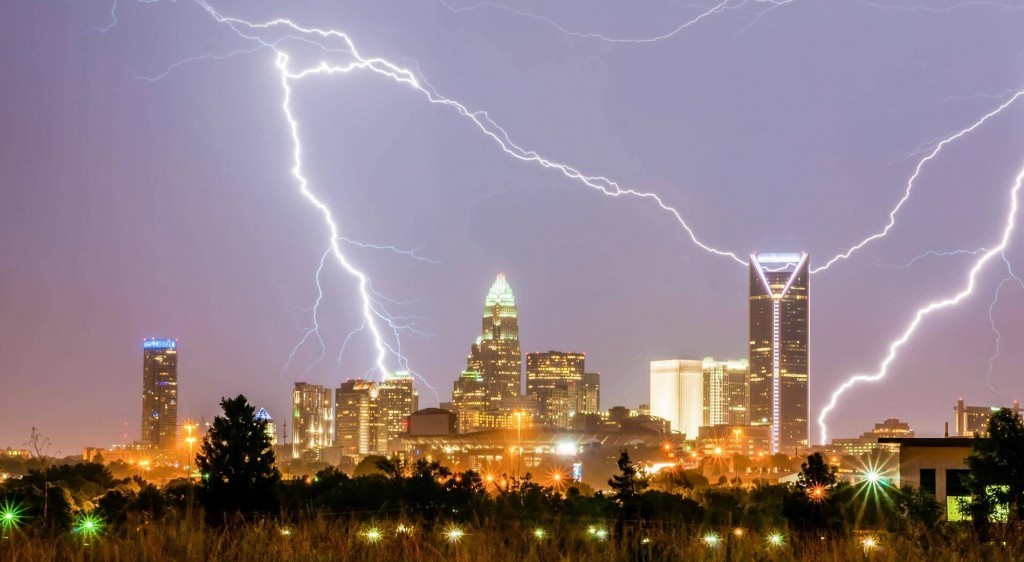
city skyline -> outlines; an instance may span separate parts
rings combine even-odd
[[[656,193],[691,225],[700,241],[741,255],[778,248],[803,249],[820,265],[884,227],[913,175],[916,187],[885,235],[814,278],[809,408],[813,416],[850,375],[874,373],[917,309],[959,290],[979,248],[995,248],[1021,154],[1022,105],[1017,101],[919,166],[935,145],[1008,102],[1019,87],[1019,14],[992,5],[932,13],[836,2],[791,2],[756,18],[749,3],[653,44],[611,44],[566,34],[533,19],[485,9],[454,13],[432,2],[395,11],[368,1],[336,8],[256,2],[213,7],[256,22],[279,16],[350,33],[361,52],[408,66],[439,92],[491,116],[521,146],[640,191]],[[331,389],[374,368],[378,355],[367,330],[346,337],[361,326],[357,282],[325,250],[334,240],[295,182],[292,144],[273,52],[252,47],[191,2],[119,2],[114,26],[109,4],[61,2],[12,6],[16,30],[2,39],[17,62],[5,66],[4,204],[0,210],[0,412],[0,444],[20,446],[35,426],[63,449],[135,439],[139,421],[138,340],[151,336],[181,337],[179,418],[212,418],[218,398],[243,393],[289,427],[288,388],[299,379]],[[303,172],[336,218],[344,250],[402,321],[402,361],[385,349],[385,371],[414,370],[441,394],[419,387],[423,407],[445,400],[479,326],[479,292],[502,270],[515,282],[523,351],[570,350],[600,370],[604,406],[642,403],[652,358],[745,357],[748,278],[730,258],[706,253],[651,198],[606,197],[545,167],[508,157],[461,116],[382,76],[363,73],[294,81],[291,102],[303,145]],[[851,388],[830,416],[831,436],[859,435],[869,423],[897,415],[922,435],[940,435],[958,396],[970,404],[1006,404],[1024,391],[1014,366],[1024,359],[1024,327],[1015,322],[1024,294],[996,258],[980,273],[972,297],[931,316],[900,351],[883,382]],[[658,34],[665,22],[686,20],[691,8],[668,3],[625,10],[601,3],[586,11],[569,4],[537,9],[566,27],[620,36]],[[298,44],[283,43],[298,70],[311,55]],[[1004,256],[1016,265],[1024,248],[1013,236]],[[716,52],[713,65],[696,53]]]

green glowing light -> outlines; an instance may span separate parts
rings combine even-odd
[[[538,539],[543,539],[546,535],[546,534],[545,530],[541,528],[538,528],[533,531],[534,536]]]
[[[24,509],[17,503],[8,501],[0,505],[0,526],[5,532],[18,527],[24,519],[23,513]]]
[[[383,537],[382,533],[378,528],[372,527],[363,532],[363,536],[366,541],[372,543],[376,543],[380,541]]]
[[[784,536],[780,533],[774,532],[769,534],[766,539],[769,546],[776,547],[782,546],[785,541]]]
[[[450,527],[446,532],[446,537],[449,542],[456,543],[460,541],[465,535],[464,531],[457,527]]]
[[[702,537],[702,541],[708,546],[714,548],[718,546],[720,542],[720,538],[717,534],[713,533],[707,533]]]
[[[79,515],[73,528],[73,532],[87,538],[93,538],[101,534],[104,524],[103,520],[100,516],[94,513],[84,513]]]

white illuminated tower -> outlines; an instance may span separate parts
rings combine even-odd
[[[807,447],[809,442],[808,373],[808,302],[809,261],[807,253],[766,253],[750,255],[750,286],[749,347],[750,379],[750,420],[753,425],[771,425],[771,453],[783,451],[789,453]]]
[[[672,359],[668,360],[650,361],[650,414],[668,420],[672,431],[685,434],[688,439],[695,439],[703,417],[703,362],[699,360]]]

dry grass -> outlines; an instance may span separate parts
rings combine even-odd
[[[704,531],[695,529],[667,528],[602,540],[578,524],[547,526],[541,539],[534,534],[535,527],[513,523],[503,527],[460,527],[465,533],[458,542],[449,542],[445,526],[415,526],[410,533],[397,532],[397,522],[359,523],[320,518],[287,525],[273,520],[233,524],[223,528],[210,527],[197,520],[181,521],[169,520],[149,525],[124,525],[108,529],[100,536],[89,540],[67,533],[51,535],[31,530],[14,531],[0,542],[0,560],[15,562],[60,561],[173,561],[178,562],[345,561],[422,561],[447,560],[467,562],[556,561],[692,560],[699,561],[751,560],[776,561],[803,560],[835,561],[866,560],[890,562],[945,561],[1000,561],[1021,560],[1020,543],[979,545],[967,532],[937,533],[929,545],[895,535],[878,536],[879,547],[867,552],[862,545],[863,535],[804,542],[789,540],[783,547],[770,547],[762,537],[749,532],[740,537],[724,536],[715,548],[701,541]],[[380,541],[371,541],[370,528],[381,532]]]

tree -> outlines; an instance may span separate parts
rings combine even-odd
[[[807,462],[801,464],[801,471],[798,477],[796,487],[799,492],[804,493],[819,487],[824,490],[831,488],[837,483],[837,468],[825,462],[823,456],[819,453],[815,453],[807,457]]]
[[[631,460],[627,451],[623,450],[617,463],[620,473],[621,474],[615,475],[607,482],[614,491],[617,498],[623,499],[634,496],[647,487],[648,483],[646,479],[639,475],[639,471]]]
[[[969,472],[964,482],[971,494],[970,512],[976,528],[983,532],[1000,506],[1006,506],[1009,520],[1016,522],[1024,521],[1024,421],[1012,411],[1004,408],[993,414],[989,421],[987,438],[973,439],[971,455],[966,459]]]
[[[215,418],[196,460],[202,475],[202,486],[200,490],[200,499],[208,514],[240,512],[255,512],[272,510],[276,506],[275,487],[280,479],[280,474],[274,464],[274,456],[269,435],[266,431],[266,422],[255,418],[255,411],[242,394],[234,398],[225,398],[220,402],[224,415]]]

